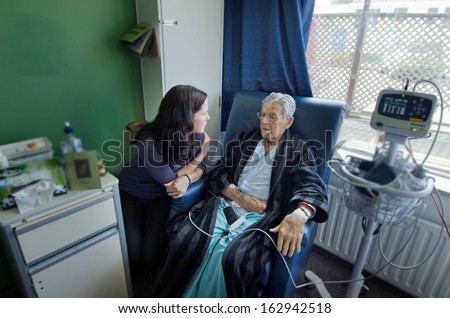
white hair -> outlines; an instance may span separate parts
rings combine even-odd
[[[262,106],[266,105],[265,104],[269,105],[275,102],[280,104],[282,106],[283,110],[283,115],[285,119],[289,119],[290,118],[294,115],[296,108],[296,103],[294,99],[290,95],[276,92],[273,92],[265,98],[262,102]]]

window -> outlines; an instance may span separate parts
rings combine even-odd
[[[450,120],[450,34],[450,1],[407,0],[402,1],[380,0],[316,0],[315,10],[309,38],[307,52],[308,64],[313,90],[315,97],[348,101],[349,109],[348,115],[344,122],[340,139],[345,141],[344,146],[373,153],[381,135],[370,127],[369,121],[379,93],[383,89],[404,89],[408,81],[408,89],[412,90],[418,81],[423,80],[431,81],[436,84],[442,94],[444,107],[442,126],[435,145],[427,161],[427,167],[441,173],[448,173],[450,169]],[[427,82],[422,82],[416,85],[416,91],[433,94],[438,97],[437,111],[434,116],[433,135],[429,138],[410,141],[417,161],[425,157],[430,147],[440,118],[441,104],[436,88]]]

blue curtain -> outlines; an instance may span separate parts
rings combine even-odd
[[[234,95],[241,90],[255,90],[269,92],[276,91],[293,95],[312,96],[310,81],[306,61],[306,48],[314,7],[315,0],[225,0],[224,35],[222,105],[222,130],[225,130]]]

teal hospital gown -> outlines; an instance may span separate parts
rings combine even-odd
[[[236,229],[232,229],[228,223],[223,211],[227,204],[223,202],[218,207],[216,224],[214,229],[213,236],[205,256],[199,268],[187,288],[183,296],[189,298],[223,298],[227,297],[224,276],[222,268],[222,256],[225,249],[230,242],[238,235],[251,225],[260,219],[264,215],[253,212],[249,212],[240,217],[245,219]]]

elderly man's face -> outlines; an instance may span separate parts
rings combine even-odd
[[[261,111],[260,123],[260,127],[261,133],[264,139],[272,145],[278,144],[286,129],[290,127],[294,120],[293,118],[285,119],[283,116],[283,106],[277,102],[273,102],[269,104],[264,104]],[[274,120],[272,119],[277,118]]]

